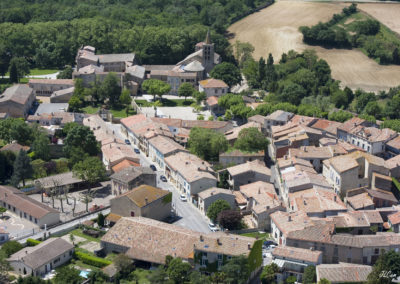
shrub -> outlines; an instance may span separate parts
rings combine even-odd
[[[76,253],[75,251],[75,256],[84,263],[90,265],[101,268],[106,266],[112,263],[111,261],[101,258],[97,257],[81,252],[77,251]]]
[[[28,238],[26,242],[27,244],[27,246],[35,246],[41,243],[41,241],[30,238]]]

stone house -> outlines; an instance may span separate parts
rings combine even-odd
[[[224,200],[228,202],[232,210],[236,208],[235,197],[235,196],[231,190],[220,188],[214,187],[205,190],[199,193],[198,194],[198,208],[202,214],[206,215],[207,213],[208,207],[213,203],[218,200]]]
[[[69,88],[68,88],[61,90],[56,91],[51,94],[50,98],[50,102],[53,103],[68,103],[71,98],[73,95],[75,88],[73,87]]]
[[[368,275],[372,272],[373,268],[372,266],[368,265],[355,264],[349,263],[341,262],[337,264],[320,264],[316,266],[316,270],[317,284],[322,279],[327,279],[331,284],[348,283],[366,283],[368,280]]]
[[[171,214],[171,209],[172,193],[166,190],[143,184],[110,200],[111,213],[124,217],[145,217],[161,221],[167,219]]]
[[[120,195],[132,190],[132,189],[144,184],[152,187],[156,187],[156,181],[157,177],[156,173],[147,167],[133,167],[131,166],[117,172],[110,176],[111,182],[112,194],[116,196]]]
[[[385,166],[385,162],[382,158],[366,153],[359,151],[358,151],[345,155],[337,156],[323,161],[323,176],[326,178],[327,182],[333,186],[336,193],[339,193],[344,195],[347,190],[361,187],[370,186],[374,172],[385,175],[389,175],[389,171]]]
[[[31,247],[26,247],[10,256],[7,260],[15,272],[22,276],[27,275],[42,277],[52,270],[68,262],[73,257],[74,249],[74,245],[61,238],[50,238],[35,246]]]
[[[212,78],[204,80],[203,80],[199,82],[199,90],[200,92],[204,92],[206,94],[207,98],[213,96],[219,97],[224,95],[228,93],[229,87],[224,81]]]
[[[165,157],[166,170],[165,172],[166,176],[178,190],[182,194],[186,196],[188,200],[197,206],[197,195],[201,192],[212,187],[216,187],[217,183],[217,178],[215,177],[215,173],[212,169],[210,164],[194,155],[186,152],[179,152],[166,158]]]
[[[261,151],[253,153],[249,153],[240,151],[240,150],[235,149],[230,152],[227,152],[219,154],[219,163],[225,166],[231,165],[234,164],[242,164],[248,162],[254,161],[255,160],[264,161],[265,159],[265,152]]]
[[[32,105],[36,98],[36,96],[32,89],[28,85],[19,84],[11,86],[5,90],[0,96],[0,113],[7,113],[9,117],[20,118],[25,118],[29,113],[30,108],[31,109]]]
[[[74,81],[71,79],[30,79],[28,83],[29,87],[32,88],[36,96],[45,96],[50,97],[54,92],[74,87]]]
[[[226,169],[229,175],[228,179],[228,183],[231,188],[235,190],[239,189],[240,186],[258,181],[270,182],[271,176],[271,170],[265,166],[264,162],[257,160],[250,162],[245,162],[247,163],[237,165]]]
[[[395,213],[394,213],[388,216],[388,222],[394,233],[400,233],[400,211]]]
[[[180,145],[170,138],[163,136],[158,135],[149,139],[148,142],[149,156],[152,161],[156,162],[163,171],[165,171],[165,158],[176,153],[181,151],[184,152],[189,152],[185,148]]]
[[[7,186],[0,186],[0,205],[21,218],[28,220],[34,224],[41,228],[42,228],[60,223],[60,213],[56,210],[41,203],[29,197],[19,190],[13,187]]]
[[[292,113],[280,110],[276,110],[276,111],[272,113],[265,117],[264,122],[264,127],[268,133],[269,131],[270,133],[272,125],[273,126],[279,126],[284,125],[289,122],[289,120],[295,115]]]

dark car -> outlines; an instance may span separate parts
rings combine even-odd
[[[154,171],[157,171],[156,167],[154,167],[156,166],[152,164],[151,166],[150,164],[150,168]]]
[[[270,246],[271,245],[275,245],[277,244],[273,241],[269,240],[265,241],[264,241],[263,245],[266,247]]]
[[[139,149],[135,148],[134,147],[134,151],[136,154],[140,154],[140,153]]]
[[[167,178],[163,175],[161,175],[160,178],[161,181],[166,182],[167,182]]]
[[[131,145],[131,143],[129,139],[125,139],[125,144],[130,145]]]

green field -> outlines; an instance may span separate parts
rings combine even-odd
[[[46,75],[53,74],[59,71],[60,70],[54,69],[38,69],[34,68],[36,69],[31,69],[30,72],[29,76]],[[5,75],[5,76],[9,76],[9,72],[8,71]]]
[[[270,234],[268,233],[252,232],[250,233],[245,233],[240,235],[250,237],[261,239],[264,240],[269,238],[270,236]]]

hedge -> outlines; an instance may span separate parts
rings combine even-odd
[[[41,241],[30,238],[29,237],[26,241],[27,246],[35,246],[41,243]]]
[[[254,242],[253,248],[252,248],[248,257],[248,261],[250,270],[250,272],[252,272],[256,269],[261,266],[263,262],[262,253],[262,248],[263,240],[258,240]]]
[[[102,258],[96,257],[82,252],[76,251],[75,254],[76,257],[84,263],[90,265],[101,268],[106,266],[112,263],[113,262]]]

